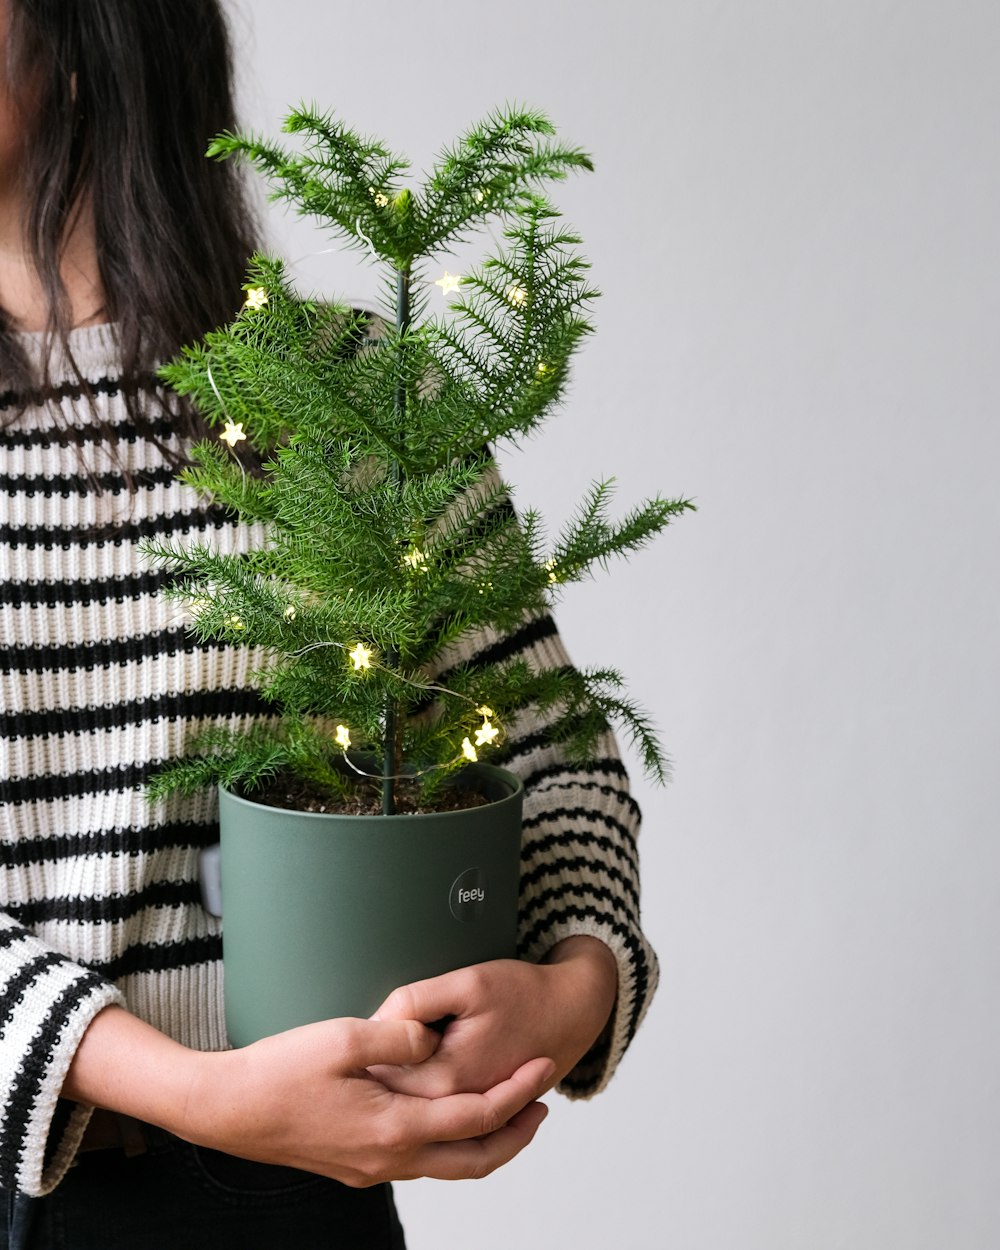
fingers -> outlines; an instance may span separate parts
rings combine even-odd
[[[411,1099],[409,1122],[404,1131],[427,1143],[409,1153],[405,1174],[395,1173],[400,1179],[421,1176],[449,1180],[482,1178],[507,1163],[530,1143],[547,1113],[547,1107],[535,1099],[547,1086],[555,1067],[551,1059],[534,1059],[520,1068],[510,1077],[483,1094],[459,1094],[436,1100]]]
[[[510,1119],[508,1123],[485,1138],[435,1144],[425,1148],[416,1157],[417,1175],[446,1180],[481,1179],[507,1163],[530,1143],[548,1112],[548,1108],[541,1102],[531,1102]]]
[[[475,1088],[475,1083],[471,1080],[462,1081],[449,1064],[440,1062],[437,1056],[433,1056],[427,1062],[409,1066],[377,1065],[368,1069],[370,1075],[387,1089],[395,1093],[430,1099],[437,1099]]]
[[[486,1137],[497,1132],[510,1123],[519,1112],[544,1093],[556,1065],[549,1059],[540,1057],[522,1065],[512,1076],[483,1093],[460,1093],[429,1101],[419,1100],[412,1109],[421,1122],[420,1132],[424,1139],[436,1143],[463,1141],[468,1139]]]

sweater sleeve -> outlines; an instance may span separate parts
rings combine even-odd
[[[612,732],[605,733],[594,760],[585,766],[569,763],[562,747],[553,741],[535,710],[529,708],[507,726],[506,754],[496,762],[521,777],[525,787],[519,915],[519,955],[537,963],[561,940],[576,935],[590,935],[606,943],[618,964],[618,995],[609,1024],[596,1044],[560,1084],[559,1090],[571,1098],[589,1098],[606,1086],[641,1023],[658,982],[658,961],[640,926],[639,867],[637,845],[640,817]],[[485,629],[466,635],[448,651],[446,666],[523,659],[537,669],[566,666],[571,663],[550,615],[535,617],[511,635],[502,636]]]
[[[61,1101],[59,1094],[77,1046],[94,1016],[106,1006],[123,1001],[119,991],[102,977],[63,956],[0,911],[0,1085],[3,1101],[0,1116],[0,1187],[40,1197],[55,1188],[72,1162],[93,1108]]]

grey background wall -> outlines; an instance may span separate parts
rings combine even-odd
[[[565,413],[524,452],[504,457],[522,505],[537,504],[558,523],[591,479],[616,472],[622,503],[655,490],[695,496],[700,508],[627,569],[566,596],[559,622],[578,663],[619,660],[660,724],[676,770],[666,791],[635,783],[644,808],[645,921],[664,963],[664,988],[612,1088],[590,1105],[554,1104],[535,1146],[507,1169],[478,1184],[411,1183],[398,1191],[413,1250],[449,1242],[476,1250],[677,1247],[681,1250],[993,1250],[1000,1242],[1000,922],[998,640],[1000,241],[1000,7],[992,0],[662,0],[379,3],[375,5],[232,0],[248,121],[273,131],[286,104],[312,97],[413,156],[417,169],[468,123],[508,99],[546,108],[567,138],[593,151],[598,173],[567,184],[559,200],[582,235],[604,298]],[[276,215],[273,234],[312,288],[365,300],[377,295],[375,276],[310,232]]]

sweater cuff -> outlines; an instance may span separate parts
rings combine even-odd
[[[97,974],[73,962],[6,917],[0,915],[0,1072],[3,1106],[0,1116],[0,1187],[42,1197],[57,1186],[73,1159],[93,1109],[75,1105],[67,1118],[59,1117],[59,1129],[52,1129],[60,1092],[79,1043],[94,1017],[107,1006],[125,1002],[116,987]]]

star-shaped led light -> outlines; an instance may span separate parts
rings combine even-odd
[[[246,627],[239,614],[233,614],[226,617],[224,623],[226,626],[234,630],[242,630]]]
[[[428,568],[425,555],[418,547],[414,546],[406,553],[402,556],[402,563],[412,571],[424,573],[428,572]]]
[[[285,607],[283,615],[285,620],[291,621],[296,618],[296,609],[294,605],[290,604]]]
[[[482,716],[486,719],[492,718],[495,714],[492,709],[485,705],[481,705],[475,709],[476,713]]]
[[[462,747],[462,753],[464,758],[473,762],[478,761],[478,755],[468,736],[463,740]]]
[[[351,743],[349,730],[344,724],[338,724],[335,733],[335,740],[336,744],[346,750],[350,747]]]
[[[491,744],[499,736],[499,730],[490,720],[484,720],[483,725],[475,732],[475,745],[478,747]]]
[[[268,293],[264,287],[252,287],[247,290],[243,307],[249,310],[260,310],[268,304]]]
[[[241,441],[245,441],[247,437],[244,431],[242,422],[236,423],[228,419],[223,431],[219,436],[220,440],[226,442],[231,448],[235,448],[236,444]]]
[[[505,293],[507,299],[514,307],[521,307],[525,305],[528,299],[528,293],[525,288],[515,283],[509,287]]]
[[[459,289],[463,279],[462,275],[452,275],[446,270],[443,277],[435,281],[435,285],[441,286],[442,294],[446,296]]]
[[[355,671],[358,671],[370,668],[373,654],[372,650],[366,647],[363,643],[359,642],[349,654],[349,657],[353,663]]]

